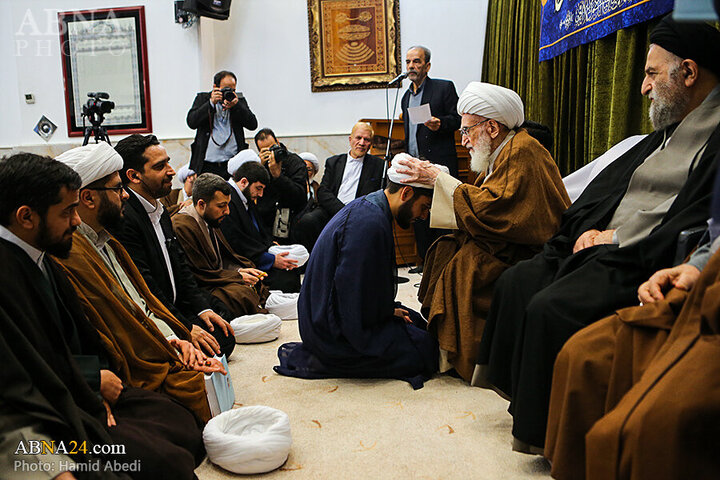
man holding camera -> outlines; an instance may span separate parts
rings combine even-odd
[[[268,128],[262,128],[255,136],[255,143],[260,155],[261,161],[270,174],[270,182],[264,190],[264,195],[257,200],[257,208],[260,214],[261,220],[268,232],[272,232],[273,237],[280,243],[289,243],[291,221],[297,213],[303,209],[307,202],[307,193],[308,177],[305,162],[296,154],[288,151],[286,147],[278,141],[273,131]]]
[[[253,131],[259,123],[241,93],[236,91],[236,77],[232,72],[223,70],[214,75],[212,92],[198,93],[186,119],[188,126],[197,131],[191,148],[192,154],[189,168],[199,174],[208,172],[217,174],[227,180],[229,176],[227,169],[227,161],[240,151],[248,148],[245,138],[243,127]]]

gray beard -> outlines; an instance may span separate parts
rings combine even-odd
[[[470,153],[471,157],[470,167],[473,172],[477,174],[487,173],[490,163],[491,152],[489,143],[483,142],[479,142],[478,145],[473,145],[473,149]]]
[[[672,84],[658,85],[652,95],[653,101],[650,106],[649,111],[649,117],[655,130],[662,130],[675,123],[681,121],[690,99],[689,95],[680,87],[677,72],[670,73]]]
[[[684,111],[684,104],[679,102],[673,104],[662,101],[656,98],[651,105],[649,111],[649,116],[654,129],[657,131],[662,130],[675,123],[679,122],[682,117],[682,111]]]

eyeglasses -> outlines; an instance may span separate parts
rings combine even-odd
[[[123,187],[122,183],[121,185],[112,187],[86,187],[86,189],[98,191],[106,191],[111,190],[120,195],[122,194]]]
[[[491,119],[487,119],[473,125],[460,128],[459,131],[461,134],[461,136],[469,135],[470,130],[490,120]]]

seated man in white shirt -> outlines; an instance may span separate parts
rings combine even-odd
[[[383,162],[381,158],[368,153],[372,144],[374,133],[370,124],[363,122],[357,122],[353,127],[349,136],[349,149],[348,153],[332,156],[326,160],[324,173],[320,187],[317,192],[317,207],[297,218],[293,229],[295,241],[304,245],[310,250],[324,227],[331,218],[348,203],[357,198],[368,194],[381,188],[383,172]]]

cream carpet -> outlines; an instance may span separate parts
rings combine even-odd
[[[549,478],[549,465],[540,457],[511,452],[511,417],[506,411],[508,403],[492,391],[471,387],[461,380],[447,375],[437,375],[416,392],[407,383],[399,380],[343,379],[306,380],[279,376],[271,368],[278,364],[276,352],[281,343],[300,340],[296,321],[285,321],[279,340],[264,344],[237,346],[229,366],[238,403],[245,405],[265,405],[285,411],[290,417],[293,443],[288,460],[280,469],[263,475],[242,477],[276,479],[532,479]],[[400,285],[397,299],[412,308],[418,308],[415,286],[421,277],[401,269],[400,274],[410,278],[410,283]],[[195,471],[201,480],[212,480],[239,477],[206,461]]]

